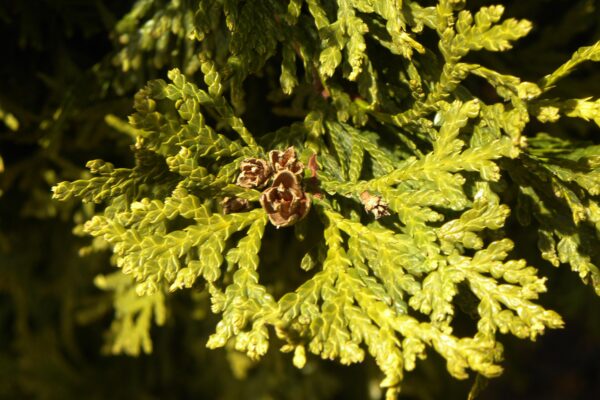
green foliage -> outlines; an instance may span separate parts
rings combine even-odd
[[[78,224],[74,232],[94,238],[80,253],[98,262],[100,253],[110,248],[112,269],[89,268],[103,294],[97,308],[88,305],[79,310],[82,320],[115,309],[105,348],[108,353],[134,355],[156,353],[155,333],[182,319],[210,327],[212,334],[191,337],[211,349],[225,348],[227,352],[205,357],[228,358],[233,376],[245,377],[251,365],[262,365],[266,374],[290,363],[310,376],[316,358],[350,364],[374,362],[380,371],[379,384],[389,400],[398,397],[406,374],[435,351],[445,362],[449,375],[461,380],[477,374],[472,393],[480,391],[483,380],[502,374],[502,334],[533,341],[547,330],[564,326],[561,315],[545,307],[539,296],[546,291],[545,267],[516,239],[515,224],[536,235],[540,256],[554,266],[566,264],[600,296],[600,254],[595,243],[600,233],[600,149],[596,138],[587,139],[563,132],[560,124],[576,119],[600,124],[599,94],[573,94],[560,86],[581,63],[600,61],[600,42],[580,49],[555,70],[536,71],[537,83],[508,73],[497,58],[532,30],[531,21],[503,17],[504,7],[496,4],[469,11],[464,1],[444,0],[433,2],[366,0],[194,0],[137,0],[120,20],[112,16],[115,51],[84,78],[96,83],[97,94],[77,93],[47,113],[29,140],[50,150],[34,156],[41,167],[33,193],[41,193],[51,184],[55,204],[42,195],[30,195],[38,217],[59,215]],[[305,167],[297,181],[311,205],[309,214],[291,227],[272,226],[260,202],[262,188],[236,185],[242,162],[250,158],[267,159],[270,151],[292,147]],[[86,136],[71,149],[61,141],[65,126],[88,110],[94,121],[106,121],[96,140],[116,140],[126,151],[103,162]],[[314,386],[294,382],[283,398],[326,397],[320,386],[327,375],[314,372]],[[33,124],[10,107],[0,108],[0,120],[16,135]],[[110,97],[143,85],[134,96],[133,113],[125,122],[122,103]],[[66,155],[82,151],[91,159],[83,172]],[[21,171],[9,164],[2,189],[11,188]],[[230,199],[247,201],[247,206],[232,211],[225,206]],[[243,392],[272,397],[270,386]],[[225,389],[222,398],[240,398],[234,389]],[[468,333],[464,333],[462,315],[468,314]],[[106,103],[101,109],[86,106],[100,100]],[[271,346],[282,346],[283,360]],[[97,132],[90,121],[85,132]],[[108,84],[115,93],[100,90]],[[80,248],[76,240],[68,248]]]
[[[0,107],[0,121],[2,121],[10,130],[14,131],[18,130],[19,126],[18,120],[17,120],[13,114],[3,111]]]

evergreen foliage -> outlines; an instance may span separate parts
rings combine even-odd
[[[548,329],[563,327],[561,315],[543,306],[538,297],[546,291],[546,278],[511,234],[511,223],[536,233],[540,256],[553,265],[568,267],[600,296],[600,254],[596,245],[600,232],[600,148],[599,141],[551,131],[567,119],[579,119],[600,126],[600,94],[571,95],[560,86],[584,61],[600,62],[600,41],[580,48],[559,67],[529,79],[510,74],[510,68],[497,68],[478,53],[506,52],[532,31],[530,21],[504,16],[504,6],[494,5],[471,9],[461,0],[418,1],[382,0],[195,0],[138,0],[114,27],[116,51],[92,75],[100,89],[107,81],[118,96],[152,78],[134,95],[133,112],[125,122],[122,103],[107,93],[97,94],[108,106],[96,112],[111,129],[101,137],[132,145],[114,163],[97,159],[92,142],[79,144],[91,158],[84,173],[57,151],[41,154],[54,197],[68,206],[49,203],[42,209],[75,221],[77,232],[94,238],[80,253],[102,264],[101,254],[110,248],[113,267],[98,274],[93,283],[108,293],[115,314],[105,342],[109,353],[135,355],[153,352],[152,325],[163,326],[175,317],[177,296],[185,296],[214,330],[204,345],[212,349],[225,347],[240,376],[248,369],[239,352],[256,361],[274,352],[294,353],[282,361],[305,370],[312,356],[352,365],[373,359],[382,374],[380,384],[388,400],[398,397],[405,374],[434,351],[444,359],[449,375],[464,380],[473,372],[482,380],[502,374],[503,334],[534,340]],[[0,108],[0,118],[10,130],[19,131],[18,117]],[[298,159],[297,164],[277,164],[272,156],[288,149]],[[457,333],[457,314],[469,314],[470,333]],[[265,109],[252,116],[254,91],[263,91]],[[296,216],[280,223],[271,214],[287,206]],[[268,171],[259,181],[241,179],[239,174],[256,173],[258,166]],[[317,386],[288,397],[297,398],[320,392]],[[215,324],[202,310],[208,308],[219,317]],[[268,192],[280,195],[275,207]],[[472,79],[489,91],[473,89]]]

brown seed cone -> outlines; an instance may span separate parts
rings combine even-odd
[[[241,171],[237,179],[237,185],[247,188],[261,188],[266,185],[273,171],[266,161],[258,158],[250,158],[244,160],[241,164],[240,169]]]
[[[363,203],[364,207],[367,212],[371,212],[375,217],[375,219],[390,215],[389,209],[387,204],[382,200],[380,196],[371,195],[368,191],[363,191],[360,196],[361,202]]]
[[[269,160],[275,172],[286,170],[290,170],[293,174],[298,175],[302,174],[304,167],[303,163],[297,160],[295,150],[293,146],[290,146],[284,151],[273,150],[269,152]]]
[[[240,198],[232,197],[225,197],[221,203],[223,208],[223,214],[227,214],[246,211],[250,209],[250,205],[248,200]]]
[[[272,186],[264,191],[260,198],[260,203],[266,212],[272,224],[279,228],[289,226],[294,224],[306,216],[310,209],[311,202],[302,189],[296,176],[290,170],[283,170],[276,174]]]

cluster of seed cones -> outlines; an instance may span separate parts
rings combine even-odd
[[[258,158],[250,158],[243,161],[240,167],[241,171],[236,182],[240,187],[260,189],[266,188],[261,195],[260,202],[267,214],[271,223],[277,227],[284,227],[292,225],[306,216],[310,209],[311,202],[301,186],[304,165],[297,159],[294,147],[290,147],[283,151],[273,150],[268,153],[268,161]],[[234,199],[238,202],[226,199],[224,206],[225,212],[235,212],[235,207],[241,199]]]

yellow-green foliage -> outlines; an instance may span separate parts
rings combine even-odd
[[[582,61],[600,61],[600,43],[582,48],[555,71],[533,83],[471,62],[465,56],[474,51],[504,52],[532,29],[526,20],[503,19],[503,6],[484,7],[472,13],[463,8],[465,1],[443,0],[432,6],[409,0],[263,0],[257,1],[213,0],[157,2],[141,0],[117,27],[123,47],[116,59],[124,69],[169,65],[171,57],[181,58],[184,72],[172,68],[167,81],[152,80],[137,94],[129,127],[113,119],[113,125],[134,138],[135,166],[122,169],[97,159],[87,164],[93,176],[54,186],[54,198],[65,200],[74,197],[106,206],[82,228],[100,244],[109,243],[119,272],[98,278],[98,287],[114,291],[116,315],[111,332],[111,351],[133,354],[151,351],[150,324],[163,324],[169,311],[164,300],[175,291],[194,288],[211,296],[212,311],[222,316],[207,344],[211,349],[229,345],[255,359],[265,355],[275,335],[286,343],[282,350],[294,352],[293,364],[302,369],[309,354],[350,364],[372,356],[383,373],[389,400],[399,392],[403,376],[432,349],[446,359],[449,374],[463,380],[470,370],[489,378],[501,373],[502,348],[497,335],[506,333],[533,340],[547,329],[563,326],[560,315],[536,303],[546,284],[535,267],[511,254],[515,244],[503,230],[511,213],[524,225],[538,224],[540,255],[554,265],[567,264],[600,295],[598,236],[600,229],[600,147],[543,133],[525,135],[524,128],[533,117],[548,123],[569,117],[600,123],[599,99],[553,98],[550,91]],[[242,160],[294,145],[305,166],[315,154],[318,171],[305,170],[304,187],[313,203],[309,216],[291,228],[274,229],[258,202],[260,192],[234,185]],[[279,112],[295,120],[272,132],[250,132],[245,126],[243,82],[254,74],[274,75],[273,65],[280,65],[278,96],[288,96],[292,106]],[[459,337],[452,332],[459,291],[470,293],[476,334]],[[496,91],[493,101],[477,98],[462,83],[471,75],[487,81]],[[378,219],[364,209],[360,199],[364,191],[378,197],[392,214]],[[223,215],[221,203],[226,196],[248,199],[253,209]],[[272,252],[281,255],[275,271],[266,271],[262,259]],[[299,268],[306,270],[300,283],[285,279]],[[426,33],[438,35],[437,47],[420,38]],[[262,275],[278,275],[277,284],[265,283]],[[519,198],[511,210],[506,192]]]

